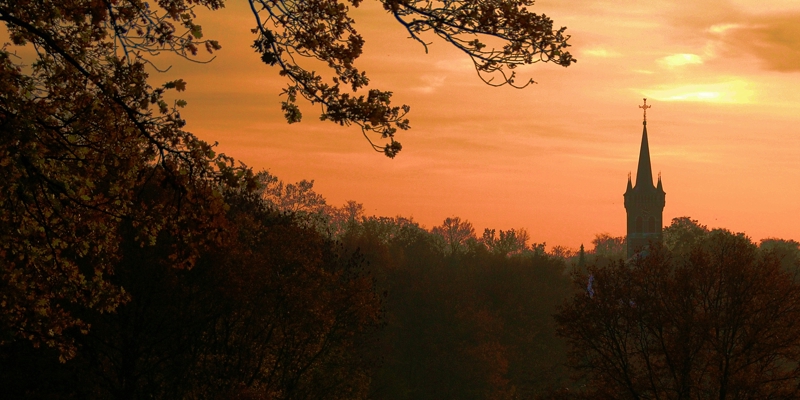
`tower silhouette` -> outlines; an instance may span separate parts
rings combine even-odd
[[[643,130],[636,177],[635,185],[632,184],[630,173],[628,177],[627,188],[624,194],[624,203],[627,214],[627,254],[629,258],[640,251],[645,250],[649,243],[661,240],[663,221],[663,209],[665,205],[665,195],[659,173],[657,186],[654,185],[649,150],[646,121],[646,111],[649,107],[644,98],[644,105],[639,107],[644,109]]]

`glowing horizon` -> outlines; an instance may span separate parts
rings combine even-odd
[[[781,1],[764,10],[759,2],[738,1],[704,4],[579,1],[568,4],[547,0],[538,2],[530,11],[548,14],[558,26],[567,25],[578,63],[567,69],[542,63],[519,69],[520,78],[532,78],[538,83],[523,90],[487,87],[478,78],[468,59],[447,44],[430,36],[429,54],[375,3],[365,2],[352,13],[367,44],[357,65],[371,76],[371,87],[394,90],[394,103],[411,105],[411,130],[397,135],[405,149],[392,161],[370,150],[358,129],[316,121],[315,108],[305,105],[302,123],[289,125],[282,119],[278,95],[284,83],[277,70],[263,65],[249,46],[251,18],[243,5],[234,3],[216,13],[201,12],[199,20],[207,36],[220,40],[223,48],[214,62],[201,66],[173,60],[171,72],[152,77],[159,81],[179,76],[188,81],[187,129],[255,169],[267,169],[284,181],[315,180],[315,189],[336,206],[350,199],[363,203],[368,214],[411,217],[430,229],[452,215],[471,221],[477,230],[527,228],[533,241],[576,248],[582,243],[588,246],[596,233],[625,235],[625,210],[621,201],[629,171],[635,172],[641,129],[641,98],[648,97],[648,128],[653,174],[661,171],[667,195],[663,221],[687,215],[709,226],[744,232],[756,240],[771,237],[800,240],[800,120],[800,93],[793,89],[800,81],[800,29],[788,22],[800,14],[800,6]]]

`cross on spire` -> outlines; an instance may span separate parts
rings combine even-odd
[[[642,108],[644,112],[643,121],[645,124],[646,122],[646,111],[649,107],[650,108],[652,107],[646,104],[646,98],[644,98],[644,104],[639,106],[639,108]]]

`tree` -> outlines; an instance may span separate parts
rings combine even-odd
[[[183,79],[152,85],[145,67],[162,51],[195,60],[201,48],[211,53],[222,48],[216,41],[203,39],[202,27],[195,22],[194,6],[217,9],[225,5],[223,0],[0,0],[0,19],[8,30],[10,43],[0,48],[0,190],[5,196],[0,203],[0,263],[0,344],[21,338],[61,349],[62,359],[72,357],[75,348],[64,340],[64,330],[89,328],[69,311],[74,305],[108,313],[129,299],[124,288],[111,282],[115,262],[119,259],[120,223],[130,222],[141,245],[153,245],[164,231],[181,238],[169,256],[175,266],[191,268],[205,245],[216,240],[223,230],[224,207],[220,186],[255,185],[248,169],[213,151],[213,147],[184,130],[180,110],[187,103],[169,96],[187,87]],[[402,147],[394,139],[397,129],[408,129],[407,106],[391,106],[391,92],[372,89],[366,95],[353,93],[368,86],[368,77],[354,66],[364,41],[354,29],[347,4],[333,0],[286,1],[249,0],[255,19],[255,47],[266,64],[278,67],[289,82],[282,107],[289,123],[301,120],[297,97],[322,106],[322,118],[343,125],[358,124],[366,137],[373,132],[389,143],[372,147],[392,158]],[[531,0],[474,1],[440,1],[382,0],[383,5],[418,41],[426,31],[437,35],[472,57],[478,71],[489,84],[515,84],[512,68],[542,60],[568,66],[572,63],[564,28],[554,30],[551,19],[528,12]],[[328,80],[298,64],[298,59],[319,59],[332,70]],[[15,53],[25,45],[33,51],[30,60]],[[491,51],[486,39],[503,43]],[[169,188],[168,193],[150,190],[155,186]],[[485,75],[499,73],[497,81]]]
[[[576,257],[583,252],[583,246],[582,244],[580,250],[576,251],[575,249],[559,245],[555,245],[557,246],[552,247],[548,254],[555,258],[561,259],[565,261],[569,260]]]
[[[700,242],[704,239],[706,235],[710,232],[707,226],[701,224],[696,220],[694,220],[688,217],[673,218],[670,225],[663,230],[663,241],[665,246],[671,251],[677,253],[687,253]]]
[[[613,237],[606,233],[602,233],[596,235],[592,242],[594,246],[592,251],[598,260],[614,261],[624,259],[626,254],[626,238],[623,236],[617,237]]]
[[[529,239],[528,232],[524,229],[515,230],[511,229],[506,231],[500,230],[498,238],[495,229],[486,228],[481,238],[481,242],[490,253],[497,254],[505,257],[510,254],[517,254],[527,249],[527,243]]]
[[[15,45],[31,44],[36,55],[28,66],[5,47],[0,52],[0,193],[0,242],[0,344],[23,338],[35,344],[59,348],[62,360],[74,355],[74,348],[62,333],[70,329],[85,330],[89,327],[69,310],[77,305],[108,313],[129,298],[125,290],[109,280],[120,255],[120,226],[125,221],[136,230],[135,238],[141,245],[153,244],[162,232],[180,233],[170,256],[176,267],[190,267],[203,247],[217,239],[222,227],[216,223],[225,208],[217,188],[224,182],[238,182],[248,171],[233,167],[229,158],[215,154],[210,146],[182,129],[178,101],[171,108],[162,97],[167,91],[184,89],[180,80],[155,88],[148,85],[143,63],[117,57],[108,32],[109,14],[86,2],[4,1],[0,3],[0,15]],[[120,5],[116,12],[128,12],[131,5]]]
[[[364,41],[355,29],[346,3],[333,0],[286,1],[248,0],[256,21],[252,31],[257,35],[253,46],[267,65],[277,66],[289,82],[282,107],[288,122],[298,122],[303,117],[296,103],[298,96],[323,107],[321,118],[343,125],[355,124],[361,127],[365,135],[375,133],[390,142],[384,146],[372,145],[392,158],[402,147],[393,139],[397,129],[408,129],[407,106],[391,106],[391,92],[372,89],[367,95],[355,96],[342,87],[348,87],[355,92],[368,86],[369,78],[353,64],[361,54]],[[187,58],[196,56],[201,47],[210,52],[222,48],[215,40],[204,40],[201,26],[195,23],[193,9],[197,4],[214,10],[224,6],[224,0],[162,0],[153,5],[141,0],[109,1],[72,0],[60,3],[7,0],[0,4],[0,18],[10,28],[15,45],[31,41],[48,55],[63,58],[88,77],[101,79],[110,72],[102,62],[96,71],[91,60],[102,61],[107,57],[133,64],[150,62],[145,57],[168,51]],[[533,0],[468,1],[460,0],[381,0],[385,10],[407,29],[410,35],[427,49],[423,36],[428,31],[451,44],[471,58],[480,77],[488,84],[524,87],[533,80],[516,82],[513,68],[542,61],[569,67],[575,60],[566,49],[568,45],[564,27],[554,30],[552,19],[527,11]],[[318,59],[329,67],[333,75],[329,81],[297,63],[302,58]],[[350,0],[350,5],[357,8],[361,0]],[[74,40],[84,33],[86,40]]]
[[[442,225],[433,228],[431,232],[444,240],[446,253],[455,256],[464,252],[467,248],[467,244],[469,240],[475,240],[475,232],[472,224],[468,221],[463,221],[458,217],[449,217],[444,220]]]
[[[278,218],[258,200],[239,200],[232,203],[231,217],[237,228],[235,242],[210,261],[220,263],[215,268],[224,286],[229,307],[203,335],[200,364],[204,369],[205,375],[195,373],[198,381],[193,395],[199,398],[230,397],[249,395],[256,398],[275,399],[323,399],[364,398],[369,384],[371,362],[363,357],[359,347],[365,342],[364,335],[378,326],[382,315],[380,298],[374,289],[374,278],[365,272],[363,258],[356,252],[346,251],[314,229],[299,224],[291,218]]]
[[[715,229],[687,248],[688,252],[675,252],[656,243],[648,255],[606,267],[590,267],[588,274],[575,274],[575,295],[556,314],[560,333],[570,344],[570,365],[579,376],[588,398],[607,399],[686,399],[797,398],[800,379],[797,361],[800,350],[800,288],[782,268],[775,257],[761,254],[746,236]]]
[[[342,2],[331,0],[288,1],[284,0],[248,0],[258,23],[253,31],[258,35],[253,46],[266,64],[279,67],[290,83],[283,93],[287,99],[281,106],[289,123],[300,121],[302,115],[296,103],[298,96],[323,107],[321,118],[343,125],[357,124],[374,149],[393,158],[402,147],[394,138],[397,129],[409,129],[409,121],[405,118],[409,106],[391,107],[391,92],[371,89],[366,96],[354,96],[342,91],[342,85],[348,85],[353,92],[366,87],[369,81],[365,73],[355,68],[354,63],[361,53],[364,41],[354,28],[347,6]],[[566,28],[553,29],[553,23],[548,17],[528,12],[527,7],[534,5],[532,0],[380,0],[385,10],[406,28],[412,38],[428,48],[422,34],[430,32],[454,46],[471,58],[480,77],[488,84],[498,86],[507,84],[518,87],[527,86],[532,80],[516,83],[513,69],[518,66],[542,61],[555,63],[566,67],[575,61],[566,49],[569,36],[564,33]],[[326,83],[321,76],[300,66],[295,60],[297,55],[317,59],[327,64],[334,73],[330,83]],[[390,142],[382,147],[373,143],[367,133],[373,133]],[[361,0],[347,0],[356,8]],[[502,43],[498,49],[487,43]]]
[[[364,346],[384,361],[375,368],[370,387],[369,399],[399,399],[483,398],[490,399],[547,398],[549,387],[559,387],[566,377],[563,365],[566,360],[565,343],[555,335],[555,324],[551,317],[556,307],[571,290],[564,262],[545,253],[543,244],[535,244],[509,255],[500,250],[493,252],[473,237],[473,230],[463,229],[465,239],[454,257],[442,234],[445,228],[468,225],[461,219],[452,218],[429,232],[407,219],[367,217],[350,226],[341,239],[346,249],[356,249],[363,254],[379,290],[384,292],[385,326],[376,334],[377,338]],[[514,230],[515,243],[520,244],[523,230]],[[506,231],[505,238],[511,238],[510,231]]]
[[[133,237],[133,229],[125,229],[122,260],[116,264],[113,279],[130,293],[131,299],[112,313],[81,312],[77,314],[93,327],[87,334],[72,333],[79,349],[74,359],[58,364],[50,349],[34,349],[22,342],[0,347],[0,383],[7,398],[49,398],[72,399],[97,398],[189,398],[320,399],[363,398],[368,387],[371,364],[361,353],[365,335],[375,330],[382,314],[380,298],[373,289],[373,278],[363,272],[362,256],[348,252],[313,229],[299,225],[292,216],[272,210],[260,196],[237,194],[226,198],[230,208],[227,216],[235,234],[203,252],[192,270],[174,268],[168,256],[174,238],[162,236],[156,245],[141,247]]]
[[[797,241],[774,238],[769,238],[760,240],[759,249],[763,252],[768,253],[780,260],[783,269],[795,276],[795,279],[800,278],[800,245]]]

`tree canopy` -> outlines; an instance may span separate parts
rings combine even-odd
[[[180,110],[187,104],[174,95],[187,87],[183,79],[154,84],[147,68],[160,53],[170,52],[195,61],[201,51],[212,53],[221,49],[220,43],[206,38],[194,12],[195,6],[216,10],[225,5],[224,0],[0,0],[0,19],[7,30],[9,42],[0,49],[0,162],[0,261],[3,265],[0,289],[0,344],[20,338],[61,349],[64,359],[75,354],[71,344],[62,340],[65,329],[87,330],[89,326],[70,310],[78,306],[109,313],[130,298],[124,287],[111,282],[115,264],[120,260],[121,226],[129,226],[141,246],[153,245],[165,234],[175,238],[169,258],[173,267],[192,267],[205,247],[219,241],[226,230],[224,187],[251,190],[259,184],[250,171],[185,130]],[[390,91],[366,88],[370,79],[354,65],[364,46],[348,12],[361,1],[312,0],[304,1],[249,0],[253,17],[254,49],[287,80],[282,108],[289,123],[301,120],[298,98],[322,106],[321,119],[344,125],[358,125],[375,149],[393,158],[401,148],[394,133],[409,127],[407,106],[393,106]],[[564,28],[554,29],[550,18],[528,12],[531,0],[471,1],[439,1],[383,0],[384,9],[405,26],[412,38],[422,41],[426,32],[433,33],[471,57],[479,74],[488,84],[524,86],[515,80],[514,67],[541,61],[567,66],[573,62]],[[330,70],[321,74],[302,66],[304,59],[322,61]],[[385,144],[374,144],[370,135],[377,135]]]
[[[570,364],[585,389],[580,391],[589,398],[604,399],[684,399],[797,398],[800,379],[797,358],[800,352],[800,288],[775,254],[768,250],[761,251],[746,236],[719,229],[710,231],[687,218],[676,219],[668,230],[676,234],[668,242],[672,248],[653,242],[648,254],[606,267],[589,267],[588,272],[575,275],[575,294],[556,316],[560,333],[570,344]]]
[[[393,158],[402,147],[394,138],[397,130],[409,129],[409,121],[405,117],[410,109],[407,105],[391,106],[392,91],[370,89],[367,95],[355,96],[343,89],[348,87],[354,92],[366,87],[369,82],[367,75],[355,67],[355,61],[361,54],[364,41],[354,28],[347,4],[358,7],[362,0],[337,1],[329,0],[290,1],[248,0],[258,23],[253,30],[258,35],[253,46],[266,64],[280,67],[282,75],[290,81],[284,93],[288,99],[281,104],[288,122],[298,122],[302,115],[296,103],[298,96],[322,107],[321,119],[344,125],[354,124],[359,126],[374,148]],[[514,70],[517,66],[543,61],[568,67],[575,60],[567,50],[569,36],[565,34],[566,27],[554,29],[552,19],[527,11],[534,0],[379,0],[386,11],[405,27],[411,37],[428,49],[423,34],[429,31],[469,56],[482,80],[490,85],[524,87],[534,81],[517,82]],[[325,77],[303,67],[296,56],[316,59],[325,63],[333,74],[329,83]],[[380,146],[373,143],[368,134],[376,134],[390,143]]]
[[[136,101],[113,91],[119,67],[151,63],[153,57],[163,52],[172,52],[186,58],[195,58],[202,49],[212,53],[222,47],[216,40],[204,39],[202,27],[195,20],[194,7],[201,6],[214,10],[225,6],[224,0],[163,0],[151,2],[132,0],[8,1],[0,2],[0,20],[4,21],[15,45],[33,43],[40,59],[49,58],[75,69],[77,73],[124,108],[131,118],[136,119]],[[267,65],[277,67],[289,83],[282,93],[287,97],[281,105],[288,122],[298,122],[303,118],[296,101],[300,97],[323,107],[320,118],[344,125],[357,124],[371,143],[370,134],[375,134],[389,142],[382,146],[373,143],[373,147],[393,158],[402,147],[394,138],[398,129],[409,129],[408,106],[392,106],[391,91],[371,89],[364,95],[355,94],[369,85],[369,77],[354,64],[362,52],[364,41],[354,27],[349,7],[358,7],[361,1],[312,0],[302,1],[248,0],[254,19],[252,31],[255,35],[253,46]],[[518,66],[544,61],[567,67],[576,61],[567,50],[569,37],[564,26],[556,30],[550,17],[529,12],[533,0],[380,0],[386,11],[405,27],[411,37],[427,48],[424,35],[429,32],[457,48],[472,60],[480,78],[490,85],[523,87],[534,81],[530,79],[518,81],[513,70]],[[329,69],[329,73],[320,74],[303,66],[303,58],[322,61]],[[164,111],[168,105],[159,98],[160,90],[150,90],[150,100]],[[185,83],[177,80],[166,87],[181,89]]]
[[[226,235],[219,244],[202,250],[193,269],[175,269],[170,258],[172,244],[180,240],[179,234],[161,234],[156,245],[140,246],[129,223],[122,229],[121,258],[115,265],[114,283],[125,288],[131,299],[108,314],[84,309],[72,310],[92,328],[84,334],[70,330],[64,333],[74,339],[78,352],[65,363],[58,363],[51,349],[32,349],[28,342],[17,342],[0,346],[0,382],[6,398],[108,399],[180,398],[325,399],[364,398],[373,361],[360,355],[367,334],[373,334],[382,316],[380,295],[375,291],[372,277],[365,273],[363,258],[357,252],[347,251],[311,227],[301,225],[290,213],[281,213],[256,194],[228,191],[225,196],[229,209],[226,215],[231,235]]]

